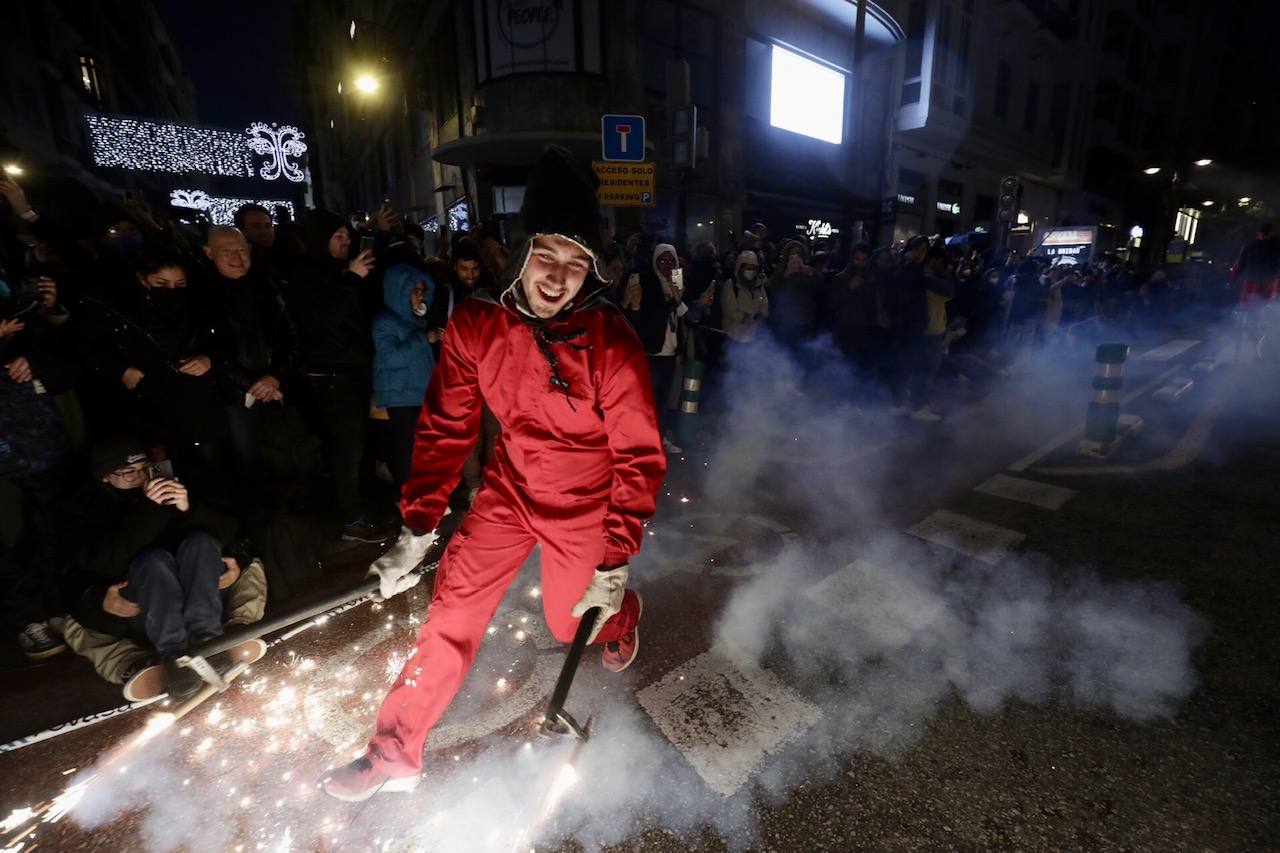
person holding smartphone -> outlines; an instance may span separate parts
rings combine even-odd
[[[101,440],[90,450],[90,478],[69,494],[60,509],[65,530],[59,562],[74,620],[84,627],[115,637],[149,642],[163,662],[171,700],[178,701],[200,687],[199,677],[174,662],[190,648],[223,633],[223,592],[236,583],[245,567],[225,549],[235,541],[236,524],[230,517],[193,498],[186,485],[176,478],[166,462],[152,462],[146,446],[131,435],[116,435]]]
[[[303,375],[313,408],[315,425],[323,443],[343,540],[376,543],[386,539],[386,532],[366,514],[361,488],[360,466],[364,448],[364,433],[371,395],[373,351],[371,331],[372,318],[366,310],[365,288],[376,285],[368,279],[375,266],[373,251],[366,249],[352,255],[352,232],[344,218],[320,208],[309,212],[303,221],[306,255],[299,263],[288,285],[288,305],[298,330]]]

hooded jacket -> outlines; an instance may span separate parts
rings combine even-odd
[[[288,288],[288,304],[297,328],[304,367],[308,372],[325,373],[367,368],[372,360],[372,344],[368,314],[362,302],[362,293],[366,281],[348,269],[344,260],[331,257],[328,251],[329,240],[338,229],[347,225],[341,217],[326,210],[312,210],[303,221],[306,254],[294,269]]]
[[[421,406],[435,363],[434,357],[426,336],[428,316],[413,314],[410,306],[412,290],[420,280],[426,284],[425,304],[429,306],[435,296],[436,286],[431,277],[424,272],[406,264],[397,264],[386,271],[383,280],[384,308],[374,317],[372,329],[375,350],[373,378],[374,403],[380,407]]]
[[[619,312],[602,297],[606,282],[589,274],[581,292],[563,312],[547,321],[529,315],[520,283],[532,239],[516,253],[504,276],[505,288],[497,298],[481,293],[458,304],[444,335],[441,358],[431,378],[418,431],[411,474],[402,491],[401,511],[406,525],[424,531],[436,527],[479,433],[483,401],[501,424],[490,468],[501,483],[542,511],[561,518],[604,508],[605,563],[624,562],[640,549],[644,521],[651,516],[667,464],[658,430],[646,355],[637,336]]]
[[[724,331],[730,339],[741,342],[751,341],[755,336],[756,330],[769,315],[769,301],[762,270],[758,270],[755,278],[748,282],[742,275],[742,266],[747,263],[759,263],[757,254],[750,250],[743,250],[735,260],[733,278],[725,280],[721,288],[720,300]]]
[[[671,244],[656,244],[648,267],[640,266],[636,271],[640,278],[641,300],[639,310],[627,310],[626,316],[639,335],[646,353],[653,355],[672,355],[678,350],[679,340],[678,318],[685,313],[683,304],[676,301],[670,290],[670,285],[664,282],[657,270],[656,259],[662,253],[677,254]]]

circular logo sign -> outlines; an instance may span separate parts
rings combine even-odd
[[[560,22],[563,0],[499,0],[497,6],[498,26],[503,39],[514,48],[528,49],[541,46],[554,35]]]

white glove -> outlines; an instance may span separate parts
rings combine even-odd
[[[621,609],[629,573],[628,564],[608,571],[595,571],[591,580],[581,599],[572,607],[571,616],[581,617],[591,608],[600,607],[594,626],[588,639],[588,643],[594,642],[596,636],[607,620]]]
[[[419,535],[410,528],[403,526],[399,536],[391,548],[369,567],[367,576],[378,576],[380,583],[379,590],[373,594],[376,601],[386,600],[416,585],[421,580],[422,574],[413,572],[421,563],[428,549],[439,538],[435,531]]]

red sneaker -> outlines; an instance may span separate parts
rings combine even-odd
[[[321,781],[321,787],[330,796],[346,802],[362,802],[378,792],[407,792],[415,790],[420,778],[417,774],[401,777],[393,777],[375,768],[367,756],[363,756],[344,766],[328,771]]]
[[[641,595],[629,589],[626,594],[634,596],[636,609],[635,624],[630,632],[617,640],[605,643],[602,655],[602,665],[607,669],[613,672],[621,672],[631,665],[638,654],[639,647],[638,630],[638,624],[643,608],[643,603]]]

